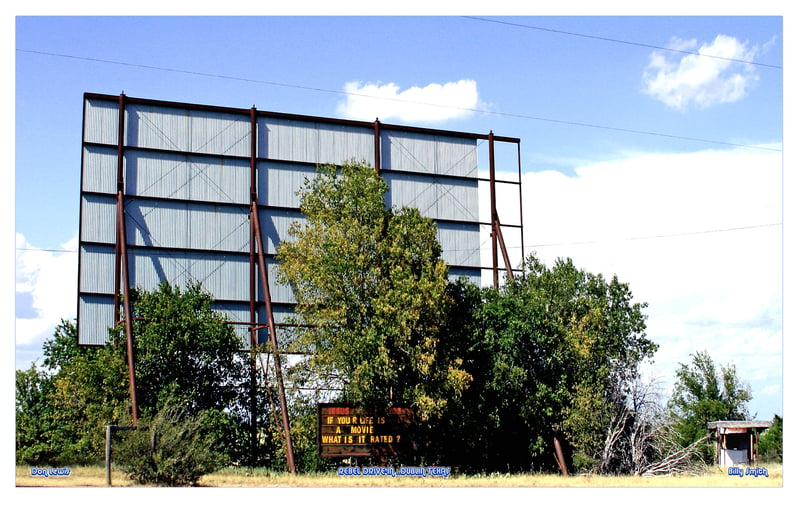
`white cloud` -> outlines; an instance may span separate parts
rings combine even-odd
[[[523,173],[523,203],[526,255],[536,249],[538,257],[551,266],[557,257],[571,257],[578,267],[610,277],[617,273],[621,281],[629,284],[636,301],[648,303],[648,336],[661,346],[654,363],[655,375],[664,379],[666,389],[671,389],[679,362],[689,363],[691,353],[707,350],[718,364],[735,363],[742,379],[750,381],[754,393],[765,392],[751,403],[751,410],[769,418],[780,406],[780,392],[773,387],[782,383],[782,226],[782,201],[782,154],[741,148],[677,154],[648,154],[576,168],[574,178],[553,170]],[[498,196],[499,214],[504,221],[513,221],[517,199],[511,194]],[[505,239],[508,244],[515,240],[510,228]],[[516,180],[516,174],[501,177]]]
[[[758,50],[755,46],[751,47],[730,36],[718,35],[713,42],[699,46],[695,40],[686,41],[678,39],[673,40],[671,47],[681,51],[696,51],[700,53],[677,56],[663,52],[653,52],[650,57],[650,62],[643,75],[644,92],[674,109],[684,110],[692,104],[702,108],[718,104],[737,101],[743,98],[758,79],[754,66],[741,61],[752,61]]]
[[[348,82],[344,88],[347,97],[338,105],[337,112],[348,118],[369,121],[378,118],[383,121],[394,119],[404,122],[417,123],[439,122],[452,119],[460,119],[470,116],[479,105],[477,85],[474,80],[465,79],[443,84],[432,83],[422,88],[415,86],[402,91],[395,83],[381,84],[354,82]]]
[[[16,233],[16,272],[15,289],[17,302],[15,321],[16,346],[30,346],[41,342],[51,335],[56,325],[63,319],[74,319],[76,314],[77,294],[77,236],[59,247],[65,251],[46,251],[28,244],[22,234]]]

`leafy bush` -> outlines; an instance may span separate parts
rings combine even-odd
[[[130,478],[138,483],[168,486],[196,486],[201,477],[218,469],[224,465],[224,455],[215,449],[213,434],[204,423],[203,413],[197,416],[187,416],[181,407],[171,404],[160,411],[151,421],[141,423],[148,426],[150,430],[138,430],[126,435],[118,453],[118,460]]]
[[[773,425],[759,439],[759,449],[764,460],[778,462],[782,462],[783,452],[782,423],[782,417],[775,414],[773,418]]]

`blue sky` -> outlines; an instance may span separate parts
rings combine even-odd
[[[572,257],[578,266],[629,282],[636,301],[648,302],[648,335],[662,347],[647,372],[669,393],[673,371],[695,351],[708,350],[719,364],[734,363],[755,394],[749,410],[763,419],[783,411],[783,235],[784,18],[761,16],[663,16],[365,17],[19,17],[15,18],[15,186],[15,364],[21,369],[41,355],[41,345],[60,318],[75,317],[82,93],[95,92],[175,101],[361,119],[521,137],[526,251],[534,250],[550,264],[557,257]]]

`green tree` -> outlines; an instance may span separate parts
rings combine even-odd
[[[180,404],[182,412],[201,421],[207,433],[215,434],[216,450],[223,451],[231,461],[243,461],[249,456],[250,406],[249,362],[240,355],[241,342],[223,316],[211,310],[211,297],[195,283],[182,290],[165,282],[154,291],[134,290],[132,296],[136,319],[133,323],[136,352],[135,357],[138,401],[143,417],[152,419],[164,406]],[[103,461],[104,453],[104,425],[109,424],[131,424],[131,418],[125,337],[121,327],[111,330],[111,343],[104,346],[78,346],[76,326],[63,320],[51,338],[44,345],[44,371],[32,366],[28,371],[17,371],[16,385],[17,443],[17,461],[35,464],[89,464]],[[265,406],[263,388],[255,388],[257,409]]]
[[[133,290],[131,296],[134,312],[133,333],[134,337],[137,401],[141,412],[153,415],[166,402],[184,401],[187,412],[193,415],[207,409],[224,410],[237,402],[247,384],[247,366],[240,356],[242,344],[224,315],[211,309],[213,298],[195,282],[182,289],[164,281],[153,291]],[[123,358],[126,348],[123,327],[115,328],[115,348]]]
[[[759,437],[759,450],[764,460],[771,461],[782,462],[783,452],[783,439],[782,434],[783,418],[775,414],[773,418],[773,424],[764,434]]]
[[[17,371],[17,460],[33,464],[87,464],[99,462],[103,459],[104,440],[103,425],[128,421],[127,382],[124,363],[111,347],[86,347],[77,345],[77,330],[74,323],[62,320],[55,330],[53,337],[43,344],[45,371],[38,370],[34,364],[28,371]]]
[[[53,444],[51,437],[54,426],[53,412],[50,400],[54,388],[52,378],[34,364],[28,370],[16,370],[15,382],[16,386],[15,414],[16,440],[16,462],[28,464],[47,464],[52,465],[58,463],[58,450]]]
[[[168,406],[181,406],[177,412],[189,417],[195,417],[203,423],[205,432],[218,434],[215,449],[226,454],[230,462],[253,462],[258,459],[250,445],[250,397],[253,393],[249,376],[250,365],[246,354],[242,353],[242,343],[223,313],[212,310],[213,297],[198,283],[191,283],[182,289],[163,280],[153,291],[133,290],[131,296],[134,314],[133,331],[135,347],[134,351],[138,408],[144,418],[153,418]],[[115,349],[120,360],[125,359],[126,350],[124,328],[120,325],[115,331]],[[263,405],[263,388],[255,391],[257,397],[256,408]]]
[[[679,364],[679,368],[676,372],[676,383],[668,406],[682,445],[687,446],[708,435],[707,422],[720,420],[744,420],[748,418],[747,404],[752,398],[750,387],[738,379],[734,364],[718,368],[707,351],[700,351],[693,354],[691,364]],[[713,461],[713,452],[710,444],[704,449],[704,459],[708,462]]]
[[[544,468],[553,468],[553,436],[557,431],[569,444],[576,463],[590,465],[602,446],[608,422],[618,404],[626,400],[625,387],[637,377],[638,364],[655,353],[657,346],[645,337],[645,304],[633,303],[630,288],[615,277],[608,281],[601,276],[578,269],[570,260],[558,260],[551,270],[533,255],[526,260],[524,277],[506,283],[500,290],[483,289],[481,303],[476,305],[474,292],[462,291],[461,304],[471,309],[475,322],[463,356],[466,372],[474,378],[454,418],[468,421],[463,428],[476,436],[463,443],[470,448],[462,457],[473,454],[481,465],[497,470]]]
[[[280,280],[291,285],[298,302],[296,309],[303,327],[299,330],[298,343],[315,352],[309,364],[320,376],[337,378],[348,400],[376,408],[403,404],[416,407],[423,419],[440,414],[449,399],[464,389],[469,380],[457,358],[440,356],[439,338],[451,303],[447,295],[447,268],[442,260],[434,223],[412,208],[387,208],[383,197],[389,186],[374,170],[364,164],[348,163],[339,170],[332,166],[319,167],[316,177],[307,181],[300,194],[305,223],[295,223],[289,230],[295,240],[284,242],[278,249]]]

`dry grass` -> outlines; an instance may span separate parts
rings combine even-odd
[[[46,477],[40,476],[32,476],[33,468],[29,466],[16,466],[16,486],[21,487],[105,487],[106,483],[105,468],[101,466],[73,466],[69,467],[70,472],[69,476]],[[124,477],[122,472],[118,471],[112,474],[112,484],[115,486],[134,486],[134,482]]]
[[[205,476],[201,481],[201,486],[214,487],[313,487],[324,488],[337,487],[445,487],[450,488],[483,487],[510,487],[633,488],[659,487],[695,488],[712,487],[783,487],[782,467],[778,465],[767,465],[769,477],[730,477],[725,471],[710,467],[705,474],[694,476],[638,477],[585,475],[565,477],[553,474],[500,474],[469,476],[453,476],[449,478],[389,477],[340,477],[335,472],[308,474],[292,476],[287,473],[277,473],[262,469],[227,469]],[[21,487],[104,487],[106,483],[105,470],[102,466],[94,467],[71,467],[69,476],[51,477],[31,476],[31,467],[17,466],[16,471],[16,486]],[[113,487],[129,487],[137,485],[115,469],[112,475]]]

